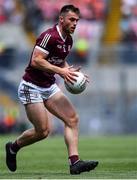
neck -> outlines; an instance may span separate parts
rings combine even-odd
[[[64,39],[66,39],[67,33],[64,32],[60,23],[59,22],[58,26],[61,34]]]

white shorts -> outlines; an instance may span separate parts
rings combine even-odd
[[[60,88],[56,85],[58,84],[54,84],[52,85],[48,88],[43,88],[33,84],[34,83],[27,82],[24,80],[22,80],[19,86],[18,91],[18,96],[20,100],[23,104],[35,103],[39,102],[43,102],[43,100],[46,100],[53,96],[54,94],[60,91]]]

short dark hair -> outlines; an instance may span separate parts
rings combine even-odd
[[[79,8],[75,7],[74,5],[70,4],[71,5],[66,5],[61,8],[59,15],[64,15],[64,14],[69,12],[70,11],[74,12],[75,13],[80,16],[80,12]]]

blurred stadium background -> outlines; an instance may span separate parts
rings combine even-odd
[[[110,135],[137,134],[137,0],[65,0],[0,0],[0,134],[13,133],[19,133],[31,126],[28,122],[23,107],[18,100],[17,93],[17,89],[27,63],[37,35],[41,33],[46,28],[53,25],[57,21],[57,17],[60,7],[66,4],[71,3],[78,6],[81,10],[82,18],[79,23],[74,36],[74,46],[72,51],[68,58],[68,62],[71,64],[82,65],[84,72],[90,76],[90,83],[85,92],[81,95],[70,95],[65,89],[62,81],[57,79],[59,84],[62,89],[69,97],[73,103],[75,105],[80,116],[80,128],[81,134],[88,135]],[[52,120],[51,124],[52,128],[52,134],[58,134],[62,133],[62,124],[49,114]]]

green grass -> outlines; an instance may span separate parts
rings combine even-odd
[[[99,160],[99,165],[96,170],[78,175],[72,175],[74,176],[69,175],[67,153],[63,138],[64,137],[50,137],[47,139],[35,144],[24,148],[19,152],[18,157],[18,167],[17,171],[13,173],[8,170],[5,164],[5,154],[4,150],[5,142],[6,142],[15,138],[10,136],[1,136],[0,147],[0,179],[137,179],[137,136],[125,136],[103,137],[80,137],[79,147],[79,151],[82,159],[90,159]]]

